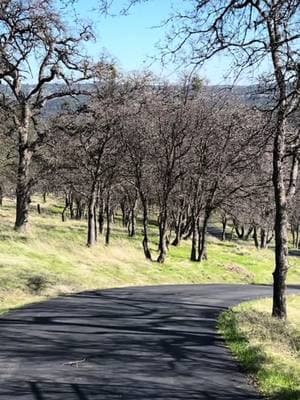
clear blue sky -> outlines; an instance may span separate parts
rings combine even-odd
[[[95,32],[97,37],[96,43],[88,44],[88,53],[96,59],[103,53],[103,49],[115,59],[122,70],[126,72],[135,70],[148,69],[159,75],[161,74],[170,79],[175,79],[180,73],[173,65],[169,65],[162,70],[161,64],[157,63],[151,65],[151,57],[160,55],[155,45],[164,38],[165,29],[161,28],[153,28],[159,25],[169,14],[171,10],[171,3],[178,7],[185,3],[181,0],[153,0],[135,6],[127,16],[105,17],[96,12],[97,4],[97,0],[78,0],[76,8],[80,17],[93,20]],[[207,64],[199,73],[201,77],[207,79],[210,84],[216,84],[231,83],[230,78],[226,81],[224,77],[230,70],[230,60],[223,56],[218,56]],[[251,73],[249,77],[240,79],[239,84],[251,83]],[[123,0],[115,0],[116,5],[123,3]]]

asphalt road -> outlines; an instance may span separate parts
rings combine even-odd
[[[148,400],[152,399],[163,400],[256,400],[261,399],[229,353],[216,330],[216,323],[219,313],[234,304],[247,299],[271,295],[271,288],[264,286],[223,285],[183,285],[118,289],[72,295],[37,304],[9,314],[0,319],[0,400]]]

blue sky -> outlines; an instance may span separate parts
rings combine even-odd
[[[88,45],[87,52],[95,59],[99,58],[104,51],[112,56],[123,71],[128,72],[136,70],[150,69],[156,74],[173,80],[184,71],[178,71],[174,65],[167,65],[163,70],[159,62],[152,64],[152,57],[159,56],[156,44],[165,37],[165,28],[155,28],[170,14],[172,2],[177,7],[182,7],[183,0],[151,0],[135,6],[127,16],[106,17],[102,16],[96,11],[97,7],[97,0],[77,0],[76,9],[80,17],[86,19],[92,19],[97,39],[96,42]],[[207,63],[204,68],[200,70],[199,75],[211,84],[227,84],[232,82],[232,76],[226,80],[224,76],[229,74],[231,61],[226,57],[222,55],[216,57]],[[237,82],[241,84],[253,83],[256,79],[251,74],[246,77],[243,77]],[[115,0],[116,5],[124,4],[124,0]]]

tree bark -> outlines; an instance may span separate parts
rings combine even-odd
[[[110,193],[108,192],[106,200],[105,210],[106,214],[106,227],[105,244],[108,246],[110,242],[111,226],[111,216],[110,199]]]
[[[241,233],[239,230],[239,226],[237,223],[235,226],[235,230],[238,237],[238,238],[242,240],[243,238],[244,240],[244,234],[245,232],[244,227],[242,224],[241,229]]]
[[[99,233],[102,235],[104,231],[104,202],[102,197],[101,196],[99,203],[98,220],[99,229]]]
[[[293,225],[292,225],[291,229],[292,239],[292,243],[293,247],[295,247],[296,241],[295,231]]]
[[[97,197],[97,191],[96,184],[93,184],[93,185],[90,196],[88,207],[88,227],[87,242],[87,246],[90,247],[96,244],[96,217],[95,213]]]
[[[73,195],[74,194],[70,193],[70,199],[69,203],[70,217],[72,219],[74,219],[74,200]]]
[[[198,256],[200,262],[203,260],[207,260],[207,230],[209,219],[211,214],[211,210],[206,208],[205,213],[202,227],[201,236],[201,248]]]
[[[253,226],[250,226],[247,231],[245,235],[244,240],[245,240],[247,241],[252,233],[253,231]]]
[[[274,237],[273,231],[271,231],[271,235],[269,237],[269,228],[267,231],[266,238],[266,242],[267,246],[270,244]]]
[[[197,253],[198,255],[197,248],[198,250],[197,243],[198,238],[197,233],[197,223],[194,211],[192,211],[192,220],[191,224],[192,238],[192,243],[190,259],[192,261],[197,261],[198,259]]]
[[[197,261],[200,262],[200,257],[202,242],[202,231],[200,222],[200,218],[198,215],[197,222],[197,237],[198,243],[197,252]]]
[[[75,219],[77,220],[81,220],[82,218],[83,212],[83,208],[82,203],[80,198],[76,198],[75,196],[76,210]]]
[[[135,212],[136,210],[137,200],[135,200],[133,205],[132,206],[130,211],[130,215],[128,227],[128,233],[129,237],[134,237],[136,233],[136,216]]]
[[[173,246],[179,246],[181,241],[182,233],[182,226],[183,212],[180,210],[178,214],[178,217],[175,224],[175,237],[172,243]]]
[[[264,228],[261,228],[260,231],[260,248],[263,249],[267,248],[267,236],[266,232]]]
[[[32,155],[32,151],[29,150],[27,144],[27,139],[25,142],[26,144],[23,144],[24,139],[19,139],[19,150],[18,171],[17,176],[16,199],[16,209],[15,230],[22,232],[26,232],[28,224],[28,219],[30,199],[30,188],[29,171]]]
[[[65,205],[61,215],[62,219],[62,222],[65,222],[65,213],[69,206],[69,200],[68,195],[66,195],[65,200]]]
[[[227,219],[226,215],[223,219],[222,217],[222,233],[221,240],[224,241],[226,240],[226,233],[227,223]]]
[[[145,196],[141,195],[141,200],[143,211],[143,243],[142,241],[144,253],[146,259],[152,260],[151,252],[149,246],[148,227],[148,207],[147,200],[143,197]]]
[[[273,182],[275,197],[275,204],[276,208],[275,213],[275,258],[276,262],[275,269],[273,273],[273,280],[274,284],[273,291],[273,304],[272,315],[281,319],[286,319],[287,314],[286,303],[286,279],[288,268],[288,230],[287,201],[284,181],[285,177],[284,174],[283,157],[285,153],[285,120],[283,110],[278,110],[277,126],[277,130],[274,141],[273,156]]]
[[[95,205],[94,210],[94,228],[95,236],[95,240],[97,243],[98,236],[97,221],[97,205]]]
[[[157,261],[159,263],[164,263],[166,258],[168,249],[167,244],[167,212],[165,208],[163,212],[160,216],[159,225],[159,255]]]
[[[120,204],[122,215],[122,223],[123,227],[126,227],[126,220],[127,222],[126,215],[126,197],[125,197],[121,200]]]
[[[231,229],[230,236],[230,241],[232,241],[234,236],[234,224],[233,224]]]
[[[0,184],[0,206],[3,206],[3,201],[4,193],[3,186],[4,185]]]
[[[16,188],[16,209],[15,230],[23,232],[26,232],[28,224],[28,219],[30,199],[30,176],[29,178],[30,167],[33,151],[29,146],[28,139],[29,130],[30,112],[29,108],[25,105],[22,110],[22,117],[21,115],[22,122],[18,129],[18,151],[19,155],[18,160],[17,183]]]
[[[259,245],[257,232],[257,228],[255,225],[253,231],[253,235],[254,243],[256,248],[259,249]]]

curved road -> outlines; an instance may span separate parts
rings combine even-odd
[[[233,360],[216,330],[216,323],[219,313],[236,303],[252,298],[271,295],[271,288],[263,286],[223,285],[183,285],[118,289],[84,293],[55,299],[44,303],[33,305],[0,318],[0,400],[9,400],[159,400],[260,400],[256,390],[248,384],[247,379]]]

